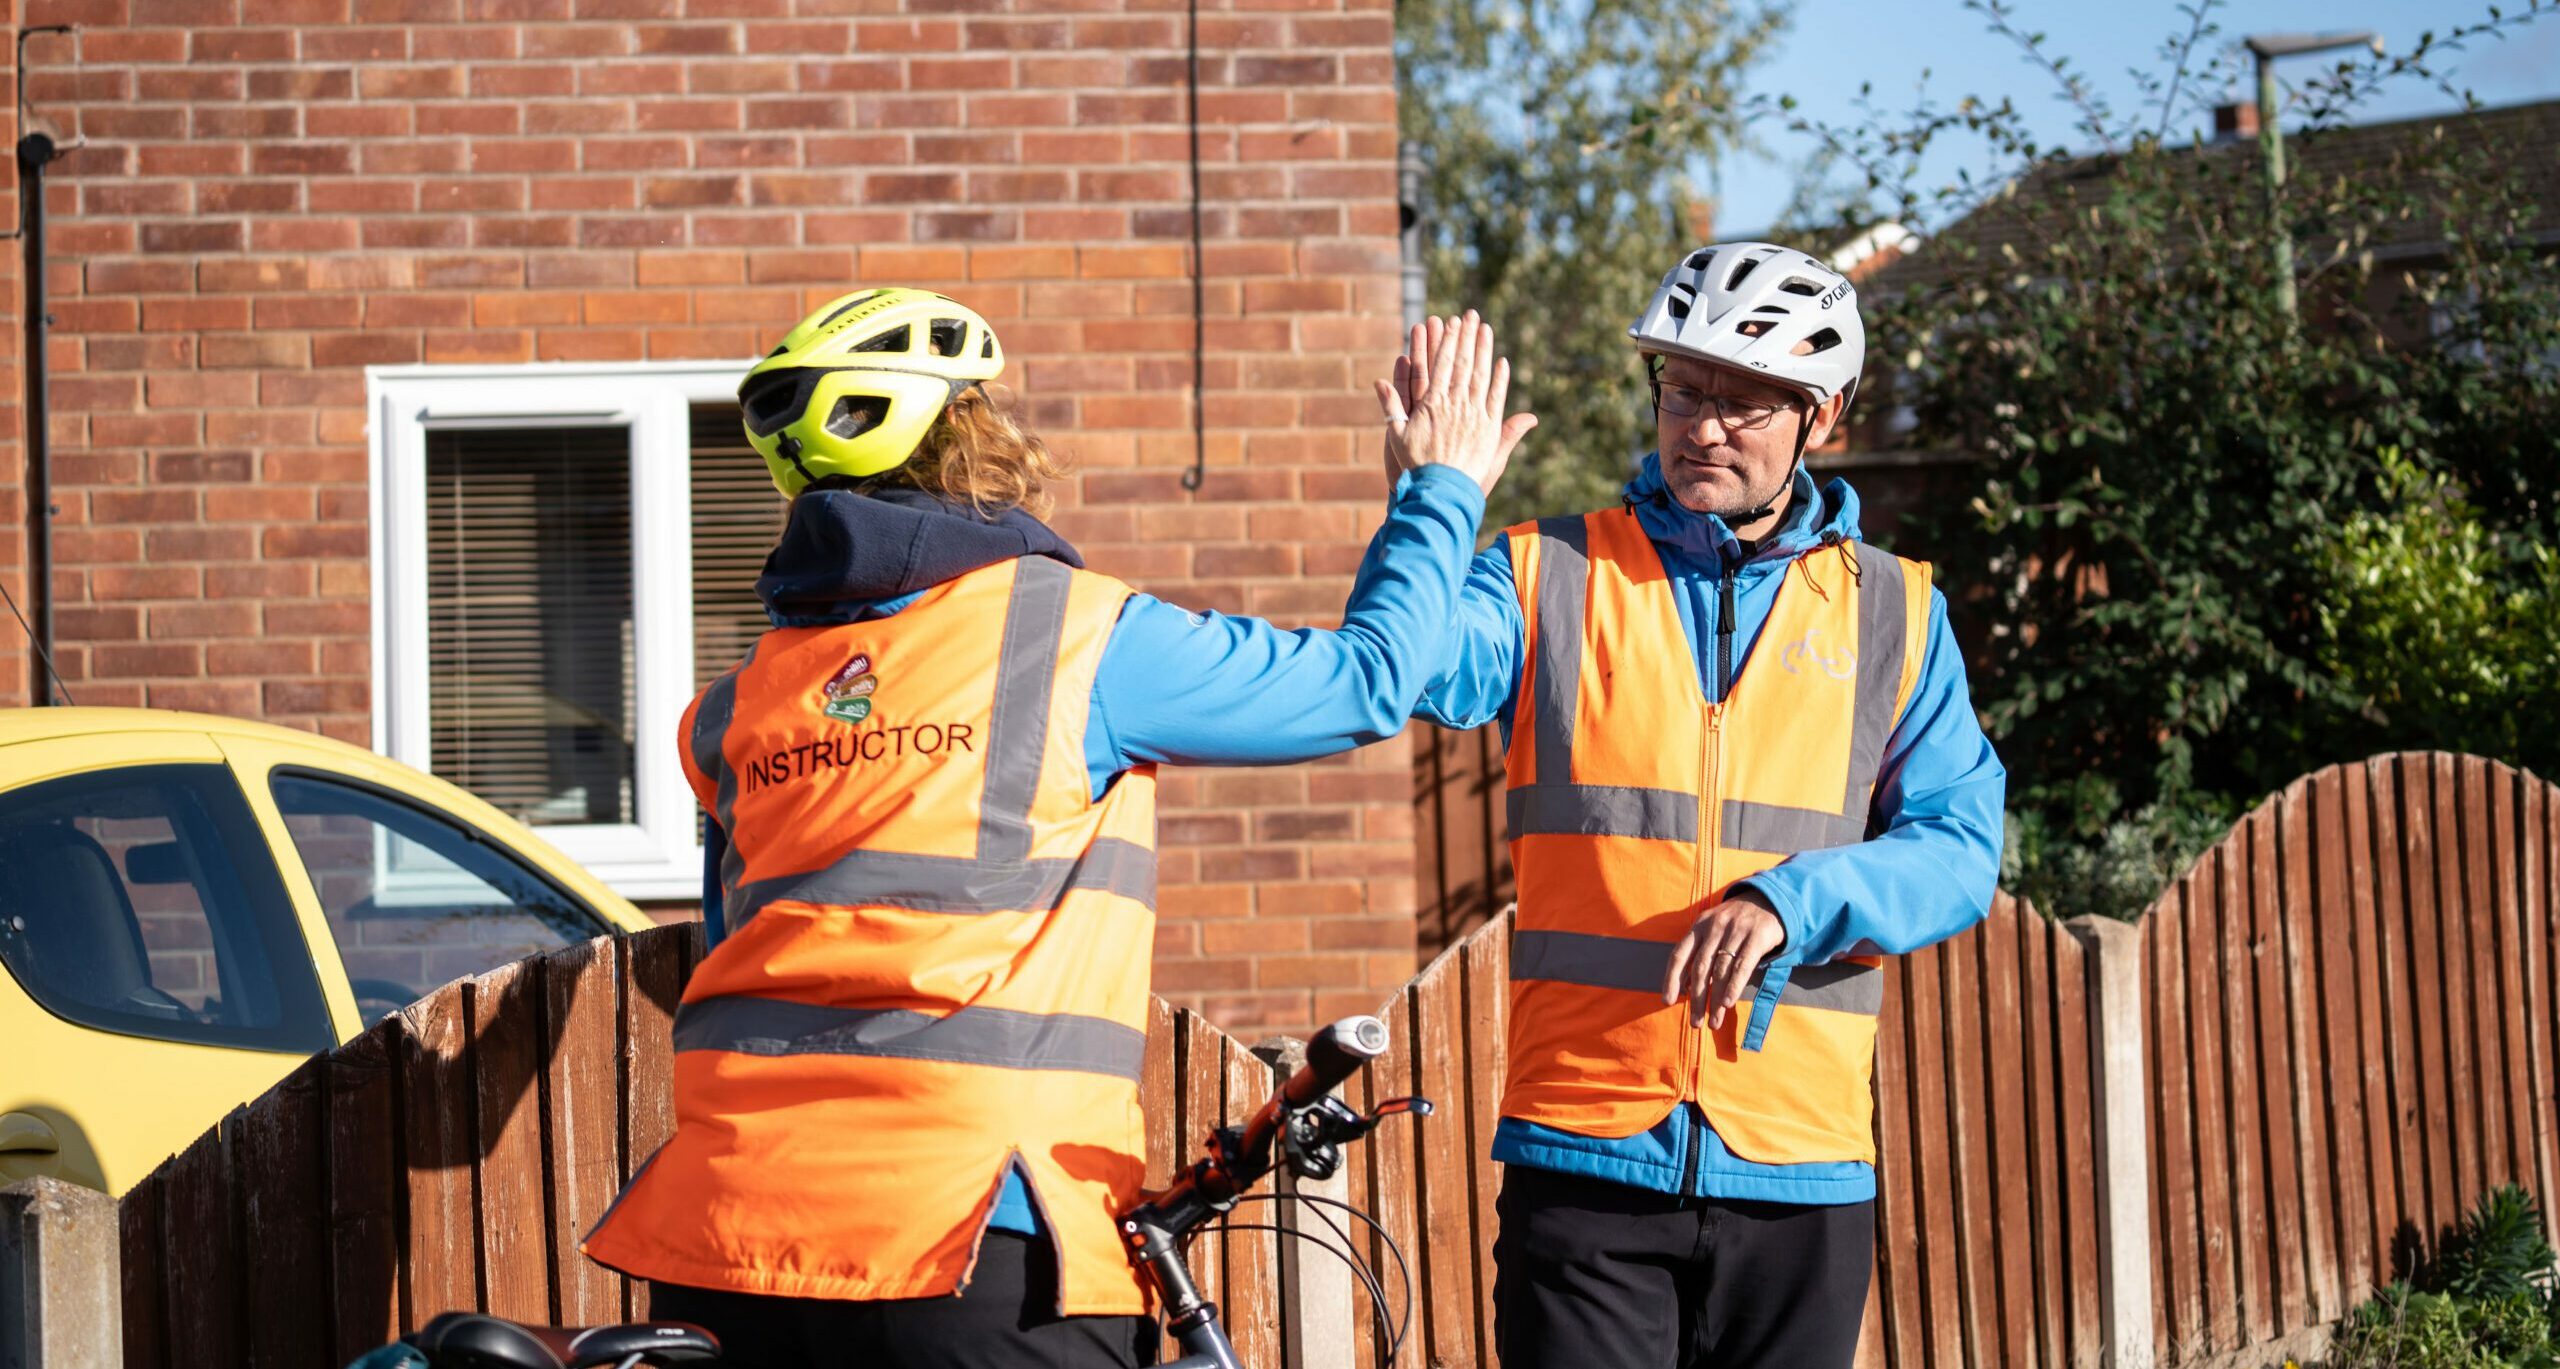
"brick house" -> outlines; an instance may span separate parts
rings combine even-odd
[[[1190,11],[1157,0],[7,0],[18,24],[75,26],[24,40],[24,109],[69,151],[44,169],[45,443],[24,440],[28,290],[20,251],[0,255],[8,314],[2,582],[28,611],[50,609],[55,663],[76,702],[208,710],[319,730],[454,778],[535,824],[625,892],[672,912],[699,883],[697,836],[669,743],[684,701],[760,625],[746,592],[780,509],[736,431],[734,379],[762,342],[806,307],[858,284],[900,282],[947,291],[995,320],[1033,422],[1080,466],[1056,521],[1096,566],[1176,602],[1314,624],[1334,618],[1381,504],[1366,386],[1396,348],[1399,307],[1391,10],[1380,0],[1239,0]],[[1374,1005],[1413,971],[1415,868],[1409,745],[1400,738],[1324,766],[1168,774],[1158,986],[1234,1027],[1299,1025]],[[40,468],[50,477],[49,582],[29,583],[38,540],[25,492]],[[32,703],[40,686],[12,623],[0,687]]]

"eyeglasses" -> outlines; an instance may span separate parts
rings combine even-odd
[[[1679,418],[1695,418],[1712,405],[1721,426],[1732,431],[1756,431],[1767,427],[1779,413],[1793,411],[1795,405],[1756,403],[1730,397],[1714,395],[1685,386],[1654,380],[1652,384],[1654,403],[1664,413]]]

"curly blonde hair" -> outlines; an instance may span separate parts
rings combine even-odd
[[[1014,419],[1009,391],[1000,399],[975,386],[953,401],[924,437],[916,452],[898,467],[862,481],[857,489],[916,488],[989,516],[1015,507],[1044,520],[1055,506],[1048,486],[1067,475],[1067,464],[1039,437]]]

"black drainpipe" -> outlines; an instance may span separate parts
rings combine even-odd
[[[25,429],[30,451],[27,511],[30,553],[28,588],[34,614],[32,632],[38,657],[30,672],[37,706],[55,704],[51,659],[54,636],[54,597],[51,592],[51,505],[46,352],[49,321],[44,252],[44,167],[59,154],[53,139],[41,132],[30,132],[19,140],[16,153],[20,170],[21,235],[26,301],[26,370]]]
[[[27,132],[17,143],[21,221],[19,231],[26,291],[25,418],[28,447],[27,512],[29,544],[28,596],[33,600],[35,621],[28,629],[36,658],[29,671],[35,705],[71,701],[52,662],[54,607],[51,582],[50,522],[54,512],[51,494],[46,352],[49,324],[44,251],[44,167],[64,154],[53,138],[42,132]],[[73,33],[72,25],[53,24],[21,29],[16,33],[12,109],[23,129],[28,122],[23,90],[26,44],[35,35]]]

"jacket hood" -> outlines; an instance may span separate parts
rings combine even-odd
[[[754,588],[776,627],[818,626],[856,621],[870,604],[917,593],[988,565],[1029,555],[1044,555],[1081,569],[1083,562],[1076,550],[1048,526],[1016,508],[988,516],[917,490],[897,489],[867,494],[828,489],[805,492],[792,502],[786,527]]]
[[[1635,511],[1651,540],[1699,559],[1730,565],[1769,560],[1791,560],[1829,540],[1861,540],[1858,498],[1846,481],[1836,477],[1818,487],[1809,471],[1799,468],[1795,474],[1791,501],[1776,530],[1756,544],[1746,545],[1718,515],[1695,513],[1673,500],[1661,474],[1658,453],[1648,453],[1621,495],[1626,505]]]

